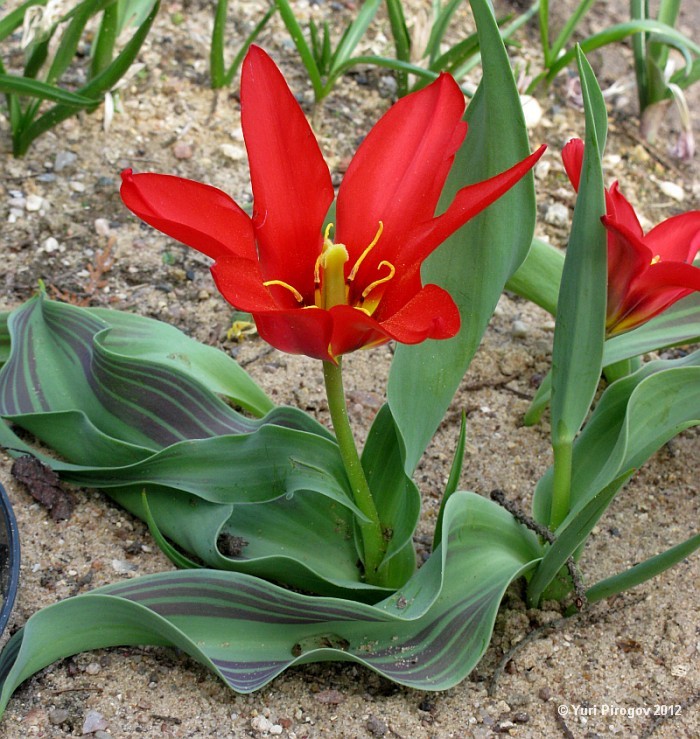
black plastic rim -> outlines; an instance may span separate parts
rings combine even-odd
[[[17,524],[12,507],[4,487],[0,483],[0,602],[1,606],[0,613],[0,635],[3,633],[13,607],[18,588],[20,567],[20,545]]]

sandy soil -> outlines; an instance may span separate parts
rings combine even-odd
[[[47,668],[18,689],[0,725],[0,737],[232,737],[278,735],[289,737],[485,737],[501,734],[523,737],[699,737],[700,661],[700,559],[696,556],[656,580],[564,622],[556,610],[527,610],[517,584],[508,592],[486,658],[462,685],[441,694],[405,690],[353,665],[327,664],[293,669],[253,696],[237,696],[188,658],[168,649],[115,649],[78,655]],[[232,312],[215,291],[203,258],[136,222],[118,201],[118,174],[124,166],[178,174],[216,184],[244,204],[251,199],[235,87],[215,94],[206,86],[210,3],[167,3],[141,56],[144,67],[123,90],[121,111],[104,133],[100,112],[68,121],[38,141],[23,160],[11,159],[6,121],[0,121],[0,217],[3,221],[0,308],[12,308],[30,296],[39,278],[61,297],[135,311],[167,321],[237,357],[277,402],[294,403],[328,421],[320,367],[310,360],[270,352],[255,336],[237,344],[226,338]],[[460,410],[467,409],[469,440],[462,487],[486,494],[497,486],[527,509],[536,480],[550,463],[547,424],[525,429],[520,420],[537,383],[550,364],[552,317],[512,295],[504,295],[478,354],[416,475],[425,499],[418,544],[429,540],[455,444]],[[70,520],[56,523],[9,474],[10,459],[1,455],[0,480],[9,491],[19,522],[23,552],[20,593],[8,630],[13,633],[38,608],[99,585],[170,568],[143,526],[98,491],[78,491],[79,503]],[[697,482],[698,432],[690,430],[659,452],[622,493],[594,532],[582,564],[591,581],[606,577],[697,532],[700,489]],[[606,167],[650,224],[697,205],[700,188],[697,162],[682,165],[667,154],[675,120],[670,120],[657,147],[645,147],[636,134],[634,88],[611,99],[611,131]],[[551,149],[537,171],[539,234],[564,246],[573,200],[557,155],[569,136],[582,133],[582,115],[568,104],[565,79],[538,97],[545,114],[532,132],[532,143],[547,142]],[[361,137],[391,101],[391,78],[375,70],[361,69],[341,81],[319,117],[318,134],[337,183]],[[382,402],[391,351],[386,347],[349,356],[346,363],[353,424],[361,434]],[[294,51],[278,23],[259,40],[277,59],[305,102],[311,100]],[[628,53],[593,55],[605,84],[630,71]],[[244,1],[229,29],[234,40],[252,23],[262,4]],[[620,1],[590,15],[587,30],[624,16],[626,4]],[[368,49],[385,50],[389,31],[380,24],[368,35]],[[109,266],[99,280],[90,279],[89,269],[109,247]],[[514,56],[537,63],[536,44],[528,37]],[[321,16],[325,8],[299,3],[300,13]]]

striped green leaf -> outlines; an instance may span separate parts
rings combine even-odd
[[[133,513],[147,519],[141,496],[145,489],[155,524],[172,542],[208,565],[285,581],[297,587],[328,594],[358,594],[358,598],[376,601],[388,592],[367,586],[361,580],[353,531],[355,516],[361,516],[353,501],[334,437],[311,417],[294,408],[274,407],[261,419],[252,419],[231,408],[217,393],[223,394],[260,411],[273,405],[234,361],[212,348],[201,346],[175,329],[157,321],[101,309],[86,309],[50,301],[40,294],[1,320],[0,344],[10,346],[0,379],[0,443],[15,455],[31,453],[75,485],[102,488]],[[393,481],[387,469],[380,470],[378,480],[386,485],[384,496],[401,550],[409,542],[418,514],[417,494],[403,478]],[[395,457],[389,437],[369,445],[368,465],[377,453]],[[407,553],[395,556],[401,583],[410,576]],[[17,435],[15,426],[29,432],[42,446]]]
[[[13,417],[67,411],[83,413],[95,428],[117,440],[155,450],[184,439],[206,438],[218,434],[250,432],[272,419],[261,421],[244,417],[218,397],[217,392],[258,413],[272,409],[272,403],[234,361],[216,350],[199,344],[166,324],[114,311],[84,309],[48,300],[41,293],[12,313],[7,322],[11,352],[0,374],[0,415]],[[270,411],[286,425],[298,425],[323,434],[323,429],[304,414],[286,409]]]
[[[11,638],[0,657],[0,706],[3,710],[16,687],[33,673],[58,659],[85,650],[124,644],[174,645],[208,667],[237,692],[249,692],[262,687],[290,666],[318,661],[350,661],[359,663],[398,683],[423,690],[445,690],[465,678],[486,650],[502,595],[510,582],[530,569],[541,554],[535,537],[496,504],[471,493],[456,493],[446,506],[444,543],[401,590],[373,606],[337,598],[313,597],[289,591],[243,574],[201,570],[164,573],[112,585],[50,606],[31,617],[24,628]]]

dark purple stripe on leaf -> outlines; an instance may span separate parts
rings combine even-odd
[[[495,591],[470,603],[468,600],[457,603],[444,613],[440,620],[433,622],[413,638],[405,642],[397,642],[396,646],[370,655],[363,655],[367,662],[387,676],[405,682],[427,685],[441,681],[461,665],[459,658],[460,651],[459,647],[471,639],[473,631],[478,628],[487,611],[494,603]],[[488,640],[484,638],[483,649],[487,646]]]
[[[111,586],[108,593],[140,602],[152,609],[149,599],[156,600],[171,596],[174,590],[178,589],[178,598],[213,597],[221,601],[234,604],[248,603],[269,613],[274,609],[276,613],[285,615],[285,623],[291,623],[290,618],[298,619],[302,623],[317,623],[347,621],[383,622],[390,620],[389,615],[385,617],[379,612],[360,617],[356,607],[343,608],[341,604],[319,604],[318,600],[309,596],[308,602],[296,603],[283,591],[280,595],[271,592],[266,588],[260,588],[246,584],[241,579],[233,583],[231,579],[219,578],[213,573],[205,578],[183,574],[158,583],[130,583]]]
[[[239,692],[250,692],[266,684],[289,665],[291,661],[263,662],[227,662],[219,660],[211,660],[224,677],[227,683],[235,690]]]

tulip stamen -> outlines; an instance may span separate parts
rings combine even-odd
[[[291,292],[297,302],[301,303],[304,299],[300,292],[290,284],[280,280],[270,280],[263,282],[264,286],[268,287],[272,285],[276,285],[282,287]]]
[[[361,300],[364,301],[376,287],[389,281],[393,278],[396,272],[396,268],[389,262],[383,259],[378,266],[378,269],[384,266],[388,267],[390,271],[387,276],[378,279],[369,284],[363,291],[361,295]]]
[[[355,263],[350,273],[347,278],[348,283],[352,282],[355,278],[363,261],[376,245],[381,237],[383,230],[383,222],[379,221],[378,229],[371,243],[367,246]]]
[[[655,255],[651,260],[650,265],[654,265],[661,261],[661,256],[659,255]]]

